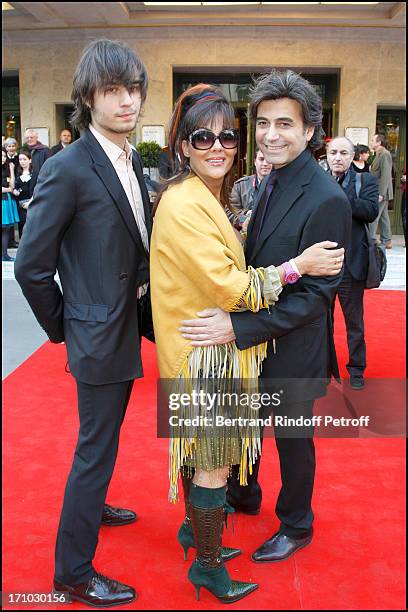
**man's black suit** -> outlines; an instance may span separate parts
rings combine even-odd
[[[261,379],[315,379],[311,382],[294,389],[284,387],[293,403],[284,407],[292,416],[311,416],[314,399],[325,394],[326,385],[332,374],[339,376],[332,331],[331,306],[341,279],[340,274],[333,277],[318,277],[304,276],[296,284],[285,287],[276,305],[269,311],[232,313],[231,317],[238,347],[242,349],[270,340],[268,356],[263,365]],[[307,149],[290,164],[277,170],[277,183],[270,197],[258,240],[251,235],[251,229],[256,219],[256,211],[249,224],[246,254],[247,264],[256,267],[280,264],[298,255],[306,248],[317,242],[331,240],[344,247],[348,246],[351,230],[351,211],[349,202],[339,186],[320,167]],[[276,512],[281,521],[281,530],[289,536],[296,537],[310,533],[313,519],[311,504],[315,465],[313,439],[276,437],[281,467],[282,487],[277,503]],[[252,510],[260,506],[261,492],[257,479],[259,464],[258,460],[253,476],[248,478],[249,486],[239,487],[235,472],[229,480],[229,500],[233,505]],[[264,179],[258,198],[259,203],[265,191],[269,179]],[[271,347],[275,339],[276,353]]]
[[[90,131],[86,130],[80,138],[62,152],[46,161],[40,172],[15,265],[15,275],[37,319],[53,343],[65,341],[71,373],[77,381],[80,430],[72,468],[67,482],[56,547],[56,579],[65,584],[75,584],[88,581],[92,576],[92,566],[105,499],[117,455],[120,429],[134,379],[143,376],[140,350],[141,302],[137,300],[137,288],[148,282],[148,260],[130,204],[114,168],[103,149]],[[138,155],[134,153],[133,165],[141,190],[147,229],[150,237],[151,225],[149,200]],[[57,268],[63,293],[53,278]],[[147,328],[142,332],[149,336],[152,330]]]
[[[366,367],[366,347],[364,337],[363,300],[368,268],[368,245],[366,224],[375,221],[379,213],[378,195],[379,195],[377,178],[369,173],[361,173],[361,186],[358,198],[356,192],[356,172],[350,167],[346,175],[341,178],[339,182],[349,201],[352,209],[352,231],[351,242],[346,252],[343,278],[338,289],[338,296],[344,315],[346,324],[349,354],[349,360],[347,367],[350,375],[359,376],[363,375]]]

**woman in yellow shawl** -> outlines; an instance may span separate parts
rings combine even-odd
[[[179,392],[196,390],[196,381],[231,380],[238,381],[257,380],[267,348],[266,343],[240,352],[234,342],[215,347],[194,348],[179,332],[180,321],[194,318],[198,312],[210,307],[219,307],[226,311],[272,307],[281,292],[284,275],[283,268],[246,269],[243,248],[225,212],[228,202],[228,180],[238,145],[238,134],[234,127],[234,111],[220,91],[212,86],[200,84],[187,90],[178,100],[170,123],[169,148],[177,171],[157,201],[151,246],[151,297],[160,377],[174,381]],[[196,547],[196,558],[189,570],[188,578],[195,585],[198,599],[201,586],[205,586],[223,603],[234,602],[254,591],[259,585],[231,580],[223,562],[241,552],[221,547],[227,475],[231,465],[240,464],[241,483],[246,483],[246,474],[260,451],[260,445],[256,430],[236,427],[233,435],[222,429],[217,436],[202,426],[184,430],[184,435],[173,435],[170,441],[170,501],[178,500],[178,479],[181,470],[186,508],[186,518],[177,537],[187,552],[189,546]],[[311,247],[295,260],[301,274],[337,274],[341,267],[343,250],[329,251],[320,246],[333,247],[335,243],[322,243]]]

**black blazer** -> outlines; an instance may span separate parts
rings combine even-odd
[[[31,169],[33,184],[36,185],[38,178],[39,173],[43,165],[47,159],[51,157],[51,150],[43,144],[42,148],[36,149],[30,149],[32,157]]]
[[[63,144],[62,146],[61,142],[51,147],[50,152],[51,150],[51,155],[54,155],[60,151],[64,149]]]
[[[71,373],[79,380],[91,384],[104,384],[130,380],[142,376],[136,289],[148,280],[148,255],[145,250],[128,200],[114,168],[100,145],[90,131],[86,130],[80,139],[44,163],[40,173],[15,263],[15,276],[37,319],[52,342],[66,342]],[[148,233],[152,234],[149,200],[144,183],[140,160],[134,152],[133,165],[141,189]],[[58,269],[63,293],[53,278]]]
[[[377,218],[379,211],[378,194],[379,196],[378,181],[376,177],[367,173],[361,173],[361,187],[358,199],[356,193],[356,172],[350,168],[341,186],[349,200],[352,211],[352,229],[351,242],[346,252],[345,259],[346,265],[353,277],[357,280],[365,281],[367,277],[368,265],[368,248],[367,233],[365,227],[367,223],[372,222]]]
[[[342,277],[341,273],[334,277],[318,277],[304,276],[296,284],[285,286],[277,304],[268,311],[235,313],[231,315],[238,348],[243,349],[267,340],[276,340],[276,355],[270,342],[268,356],[263,365],[262,377],[271,379],[282,378],[302,379],[309,378],[316,379],[316,384],[307,384],[299,400],[314,398],[324,394],[326,385],[332,374],[339,376],[332,330],[331,305]],[[278,171],[278,184],[280,196],[272,193],[260,236],[256,245],[250,233],[256,214],[252,215],[249,227],[246,257],[248,265],[255,267],[277,265],[295,257],[312,244],[325,240],[335,241],[341,246],[348,247],[351,231],[351,207],[343,191],[317,163],[307,149],[292,163]],[[268,181],[265,179],[262,183],[257,202],[262,198]]]

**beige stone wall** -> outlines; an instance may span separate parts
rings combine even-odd
[[[274,40],[273,36],[248,36],[225,38],[219,35],[209,36],[208,31],[202,39],[171,36],[160,38],[154,37],[128,41],[142,57],[147,67],[150,79],[149,92],[145,111],[139,122],[136,135],[140,138],[142,124],[166,124],[172,109],[172,71],[174,66],[198,67],[203,66],[230,67],[235,65],[255,67],[260,66],[318,66],[337,67],[341,68],[339,119],[339,133],[347,126],[369,127],[371,136],[375,127],[377,105],[405,106],[405,49],[403,43],[342,40],[338,35],[335,40],[307,37]],[[67,42],[21,43],[17,45],[9,43],[4,46],[3,70],[19,69],[21,120],[23,129],[27,126],[49,127],[51,144],[57,141],[55,109],[55,103],[69,103],[73,71],[85,42]],[[122,39],[127,40],[124,33]]]

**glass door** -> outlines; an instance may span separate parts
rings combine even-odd
[[[405,161],[406,127],[406,115],[405,110],[399,109],[383,109],[379,108],[377,111],[376,132],[385,134],[386,138],[386,148],[390,151],[393,161],[393,176],[394,204],[393,209],[389,211],[392,231],[395,234],[402,234],[401,205],[401,199],[402,195],[401,188],[401,177]]]

